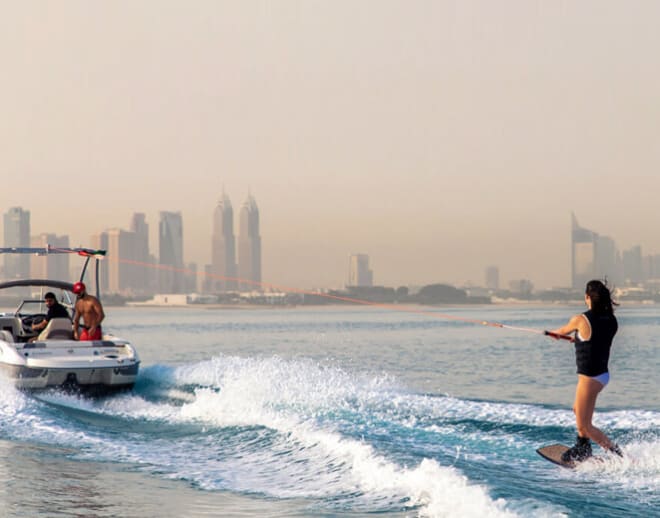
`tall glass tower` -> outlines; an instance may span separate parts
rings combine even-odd
[[[572,228],[571,265],[572,279],[571,284],[573,289],[579,290],[583,289],[587,282],[593,278],[595,274],[596,244],[597,234],[589,230],[580,227],[574,214],[571,214],[572,222]]]
[[[239,233],[238,274],[241,279],[250,282],[242,282],[242,289],[260,289],[261,277],[261,240],[259,226],[259,211],[255,200],[251,194],[249,194],[241,209],[239,220]]]
[[[622,274],[622,261],[614,241],[610,238],[580,227],[574,214],[572,214],[572,244],[571,248],[572,270],[572,289],[583,290],[587,282],[593,279],[606,279],[615,283],[621,282]]]
[[[231,202],[227,195],[223,191],[222,195],[215,209],[213,217],[212,243],[211,262],[211,273],[213,276],[211,283],[211,291],[225,291],[237,289],[236,274],[236,265],[235,238],[233,228],[233,210]]]

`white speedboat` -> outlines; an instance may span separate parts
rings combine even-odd
[[[101,340],[91,341],[78,341],[73,338],[72,321],[68,318],[53,318],[41,332],[32,331],[32,324],[45,318],[44,292],[55,292],[57,300],[73,315],[73,283],[55,280],[35,279],[24,279],[0,283],[0,290],[18,288],[25,293],[39,292],[40,298],[31,297],[22,300],[15,311],[0,313],[0,368],[19,388],[34,389],[62,386],[97,391],[131,388],[137,379],[140,361],[136,350],[128,341],[104,332]],[[23,253],[43,255],[58,253],[75,253],[87,257],[80,278],[83,279],[90,259],[95,258],[97,294],[99,300],[98,279],[98,261],[105,255],[104,251],[75,248],[22,248],[14,249],[0,248],[0,253]]]

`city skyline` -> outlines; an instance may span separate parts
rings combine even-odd
[[[211,212],[223,187],[237,201],[254,188],[262,215],[263,281],[294,287],[338,287],[345,281],[347,256],[362,251],[369,254],[378,283],[396,285],[437,282],[482,284],[485,267],[497,264],[501,284],[527,277],[539,288],[571,285],[570,211],[575,211],[584,226],[615,240],[624,251],[640,243],[646,253],[659,254],[657,193],[660,189],[659,31],[660,3],[624,4],[610,0],[573,3],[503,1],[430,2],[366,1],[353,4],[330,2],[184,2],[144,0],[138,10],[127,1],[92,3],[76,0],[57,3],[28,1],[8,4],[1,20],[3,80],[0,86],[0,170],[6,180],[0,193],[0,206],[30,209],[33,232],[68,234],[72,245],[85,244],[99,229],[124,226],[134,212],[144,213],[154,236],[160,211],[180,211],[186,228],[185,261],[205,265],[210,255]]]
[[[255,198],[249,193],[240,210],[237,236],[234,232],[233,205],[224,189],[211,216],[213,231],[209,238],[212,251],[208,261],[199,263],[186,258],[184,223],[181,211],[160,211],[155,248],[150,243],[149,225],[145,213],[132,213],[129,230],[116,227],[103,230],[90,236],[88,244],[80,245],[106,249],[111,258],[118,257],[120,261],[110,260],[106,269],[102,269],[101,283],[104,290],[113,293],[184,293],[258,289],[261,284],[261,241],[259,211]],[[580,290],[588,279],[604,278],[620,286],[649,283],[657,285],[660,278],[660,254],[645,253],[642,245],[634,245],[628,249],[620,249],[615,240],[579,224],[576,215],[572,211],[570,231],[571,251],[570,284],[552,287]],[[4,246],[69,246],[69,236],[43,232],[34,233],[30,226],[31,211],[20,207],[11,207],[3,214]],[[355,286],[389,285],[385,282],[374,283],[369,253],[350,253],[346,280],[333,286],[315,286],[322,288]],[[4,278],[26,277],[24,270],[39,271],[43,277],[65,278],[61,273],[68,270],[68,261],[61,256],[47,267],[25,256],[23,263],[7,262],[7,256],[4,263]],[[500,266],[491,264],[483,268],[483,282],[449,283],[460,286],[498,289],[500,282]],[[506,282],[515,293],[549,288],[536,285],[533,278],[513,277]],[[419,283],[399,283],[400,287],[435,283],[429,280]],[[279,284],[265,279],[264,285]]]
[[[209,293],[240,290],[244,291],[261,290],[261,269],[262,265],[259,208],[251,192],[239,210],[238,235],[234,234],[233,207],[224,189],[212,215],[213,225],[210,260],[198,267],[197,263],[186,260],[184,249],[185,235],[182,214],[178,211],[160,211],[154,254],[152,250],[148,221],[144,213],[132,213],[129,230],[118,227],[107,228],[91,235],[87,244],[79,246],[105,250],[109,260],[103,263],[100,270],[100,287],[105,292],[135,296],[157,293],[177,294],[199,292]],[[48,233],[33,234],[30,224],[30,211],[19,207],[11,207],[3,214],[3,246],[21,248],[30,246],[39,248],[58,247],[69,247],[69,237]],[[31,277],[65,279],[70,278],[68,255],[58,255],[47,258],[6,254],[0,269],[0,280]]]

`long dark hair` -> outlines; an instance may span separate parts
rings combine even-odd
[[[598,280],[592,280],[587,283],[586,287],[585,294],[589,296],[591,300],[591,308],[594,313],[598,313],[613,314],[615,306],[619,306],[612,299],[610,290],[605,282]]]

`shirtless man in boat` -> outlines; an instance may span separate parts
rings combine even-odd
[[[81,282],[76,282],[73,287],[73,293],[77,295],[77,300],[75,306],[75,312],[73,320],[73,327],[74,339],[82,341],[101,340],[102,336],[101,323],[105,316],[103,309],[99,300],[86,292],[85,284]],[[84,322],[84,326],[80,324],[81,316]],[[83,328],[79,334],[79,327]]]

